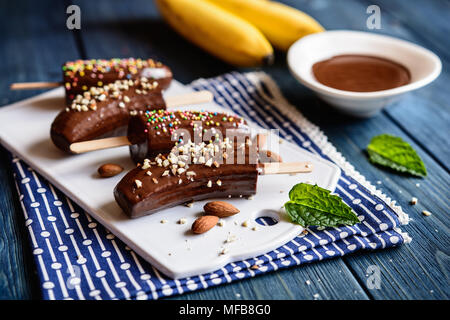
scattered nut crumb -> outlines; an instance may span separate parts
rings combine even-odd
[[[184,218],[182,218],[178,220],[178,224],[184,224],[188,221]]]
[[[190,202],[189,202],[185,204],[186,206],[187,207],[192,208],[194,204],[194,202],[192,201]]]
[[[225,225],[225,221],[221,219],[220,221],[219,219],[218,225],[221,226],[221,227]]]
[[[244,227],[248,227],[249,225],[249,221],[247,220],[243,222],[242,225]]]
[[[163,219],[159,222],[162,224],[164,224],[168,222],[168,220],[164,219]]]
[[[306,280],[305,282],[308,286],[309,284],[310,286],[311,282],[310,280]]]
[[[249,268],[255,270],[259,269],[259,266],[257,265],[253,265]]]
[[[253,231],[257,231],[258,229],[257,225],[256,227],[255,225],[252,229]]]
[[[416,183],[416,187],[420,187],[420,183]]]
[[[255,196],[251,195],[247,197],[247,200],[252,200],[255,198],[253,197]]]
[[[142,181],[138,180],[135,180],[134,182],[137,188],[141,188],[142,186]]]
[[[191,177],[196,175],[197,174],[193,171],[187,171],[186,174],[186,176]]]
[[[153,182],[156,184],[158,184],[158,180],[156,178],[152,178]]]
[[[427,210],[423,210],[422,213],[422,214],[426,216],[430,216],[433,214],[431,212]]]
[[[220,255],[223,255],[227,253],[228,251],[228,249],[227,248],[223,248],[220,252]]]
[[[416,197],[412,197],[410,201],[410,204],[413,205],[417,204],[418,200]]]
[[[305,229],[297,236],[302,237],[308,234],[308,231]]]
[[[149,159],[144,159],[143,163],[141,167],[142,170],[145,170],[151,167]]]

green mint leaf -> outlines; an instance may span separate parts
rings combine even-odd
[[[397,171],[423,177],[427,175],[427,172],[424,163],[416,152],[408,143],[401,139],[401,138],[386,134],[384,134],[373,137],[367,148],[369,160],[373,163],[390,168]]]
[[[349,206],[344,203],[340,197],[331,194],[329,190],[323,189],[316,185],[301,183],[294,186],[289,193],[290,201],[286,202],[284,206],[287,213],[292,221],[301,225],[304,227],[311,226],[334,227],[340,225],[352,225],[360,222],[358,218]]]

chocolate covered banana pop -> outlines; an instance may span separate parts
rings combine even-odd
[[[151,160],[146,159],[134,169],[124,176],[114,189],[114,195],[118,204],[130,218],[135,218],[150,214],[160,210],[188,202],[212,198],[243,197],[255,194],[257,188],[258,174],[265,174],[311,172],[313,167],[310,162],[282,163],[258,163],[257,148],[254,144],[247,142],[240,144],[226,138],[222,141],[215,141],[208,144],[203,143],[197,144],[190,142],[174,147],[170,153],[166,156],[159,155]]]
[[[101,137],[110,134],[119,128],[126,126],[131,116],[149,109],[165,109],[165,104],[158,82],[142,77],[138,80],[116,80],[115,82],[99,87],[91,87],[82,94],[78,94],[66,109],[60,112],[52,124],[51,129],[51,139],[57,147],[65,151],[70,152],[70,145],[75,142],[89,140]]]
[[[142,165],[132,170],[119,182],[114,191],[115,199],[129,217],[134,218],[150,214],[156,211],[191,201],[213,198],[248,196],[255,194],[256,190],[258,174],[256,157],[252,162],[248,147],[242,147],[232,146],[226,141],[220,142],[195,144],[191,142],[173,148],[171,153],[166,157],[159,155],[152,161],[145,159]],[[230,145],[234,152],[230,152]],[[225,162],[220,160],[226,158]]]
[[[64,64],[62,68],[63,74],[63,81],[66,92],[66,96],[69,101],[75,99],[77,94],[81,94],[93,87],[101,87],[108,84],[113,83],[117,80],[136,80],[142,77],[146,78],[151,82],[156,81],[160,90],[166,89],[169,85],[172,79],[172,74],[171,70],[160,62],[150,59],[141,59],[129,58],[121,59],[116,58],[112,59],[98,59],[69,61]]]
[[[240,117],[224,113],[201,111],[182,111],[154,110],[131,118],[128,127],[128,140],[130,144],[130,151],[132,159],[137,163],[142,161],[146,158],[150,158],[160,154],[167,154],[175,144],[188,140],[201,142],[218,139],[222,139],[228,135],[242,135],[249,134],[250,130],[245,120]]]

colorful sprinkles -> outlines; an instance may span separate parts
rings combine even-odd
[[[182,123],[182,122],[189,121],[189,126],[193,127],[193,131],[207,131],[203,126],[209,127],[220,127],[222,123],[226,122],[233,123],[236,127],[240,124],[245,123],[243,118],[241,117],[230,115],[225,115],[221,113],[204,111],[183,111],[179,110],[175,111],[161,110],[147,110],[144,115],[148,119],[146,124],[148,128],[146,131],[148,133],[148,129],[155,130],[157,135],[164,133],[173,134],[175,130],[179,129]],[[199,127],[196,121],[201,121],[202,123],[202,127]],[[216,120],[222,120],[220,122]]]

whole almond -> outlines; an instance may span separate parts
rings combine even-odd
[[[263,150],[259,152],[260,163],[264,163],[283,162],[281,157],[276,153],[272,151],[268,150]]]
[[[124,170],[123,169],[120,165],[109,163],[105,164],[104,164],[98,168],[98,172],[100,176],[105,178],[114,176],[122,172]]]
[[[191,227],[192,231],[196,234],[201,234],[206,232],[213,228],[218,222],[219,220],[220,219],[216,216],[210,215],[206,215],[200,217],[195,220]]]
[[[222,201],[211,201],[213,202],[209,202],[204,206],[204,210],[207,215],[211,215],[216,216],[220,218],[227,217],[234,215],[240,212],[238,209],[229,203]]]

